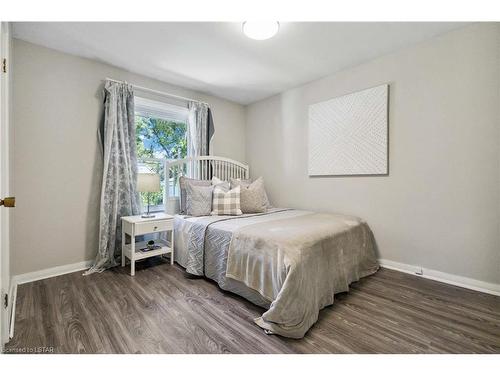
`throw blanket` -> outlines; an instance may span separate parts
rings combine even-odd
[[[373,235],[367,224],[358,218],[340,215],[309,213],[301,216],[246,226],[239,229],[234,233],[229,247],[226,276],[239,281],[258,292],[271,302],[269,310],[255,320],[257,324],[269,332],[292,338],[301,338],[317,320],[321,308],[333,304],[335,293],[348,291],[350,283],[378,271]]]

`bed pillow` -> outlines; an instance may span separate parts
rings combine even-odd
[[[213,176],[215,177],[212,177],[212,184],[214,187],[217,186],[221,188],[226,192],[230,190],[230,185],[228,181],[226,181],[222,180],[217,177]]]
[[[182,175],[179,179],[180,197],[180,214],[186,214],[186,185],[189,184],[196,186],[211,186],[211,181],[209,180],[199,180],[186,177]]]
[[[238,186],[235,188],[228,191],[224,191],[224,189],[218,186],[215,186],[213,192],[212,210],[211,215],[241,215],[242,213],[240,206],[240,187]]]
[[[187,183],[186,186],[186,214],[190,216],[207,216],[211,214],[212,202],[212,198],[213,186],[199,186]]]
[[[242,185],[248,185],[252,183],[252,181],[253,180],[249,179],[230,178],[230,182],[231,188]]]
[[[261,213],[266,212],[267,206],[267,198],[262,178],[259,178],[252,183],[246,186],[242,185],[239,185],[240,189],[240,202],[241,210],[243,214],[252,213]]]
[[[247,187],[253,182],[249,179],[237,179],[231,178],[230,181],[230,187],[233,188],[237,186]],[[260,177],[254,181],[258,181],[260,178],[262,181],[262,187],[264,191],[265,201],[266,208],[272,208],[272,207],[267,196],[265,189],[263,177]]]

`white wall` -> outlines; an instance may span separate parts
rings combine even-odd
[[[247,158],[253,176],[263,175],[271,200],[277,205],[357,215],[367,220],[375,235],[382,258],[493,283],[500,283],[500,71],[500,36],[497,24],[478,24],[452,32],[418,45],[321,79],[253,104],[247,107],[246,141]],[[386,177],[333,177],[309,178],[307,174],[307,147],[308,105],[377,85],[390,82],[390,174]]]
[[[245,151],[244,133],[245,119],[245,110],[243,106],[218,98],[194,92],[140,76],[100,62],[73,56],[14,39],[13,48],[13,124],[12,157],[12,191],[17,199],[11,226],[11,273],[15,275],[93,259],[97,249],[98,218],[102,161],[98,146],[97,131],[102,112],[102,78],[109,77],[124,80],[143,86],[205,101],[211,106],[216,130],[211,146],[211,153],[244,161]]]

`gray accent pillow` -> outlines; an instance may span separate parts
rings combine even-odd
[[[186,188],[187,184],[190,184],[196,186],[210,186],[212,181],[208,180],[199,180],[190,178],[183,176],[182,175],[179,179],[180,197],[180,214],[186,214]]]
[[[241,210],[244,214],[249,213],[259,213],[266,212],[266,197],[264,188],[263,179],[259,178],[249,185],[246,186],[240,185],[240,204]]]
[[[231,178],[230,181],[230,185],[231,189],[232,189],[237,186],[246,187],[250,186],[252,183],[251,179],[237,179]],[[272,208],[272,207],[267,196],[265,189],[263,177],[260,177],[253,182],[255,182],[261,180],[264,198],[264,200],[266,208]]]
[[[207,216],[211,214],[212,204],[212,198],[213,186],[198,186],[191,184],[186,184],[186,214],[190,216]]]

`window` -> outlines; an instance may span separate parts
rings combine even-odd
[[[165,207],[164,197],[165,195],[165,182],[164,159],[172,159],[185,158],[187,154],[187,133],[188,111],[187,107],[183,106],[160,102],[139,97],[135,97],[135,112],[136,138],[138,161],[138,173],[144,173],[151,172],[160,174],[160,178],[162,191],[157,193],[150,193],[150,201],[151,211],[164,211]],[[143,206],[147,201],[147,193],[140,193]],[[168,186],[173,186],[170,180]],[[173,197],[173,191],[169,193]]]

